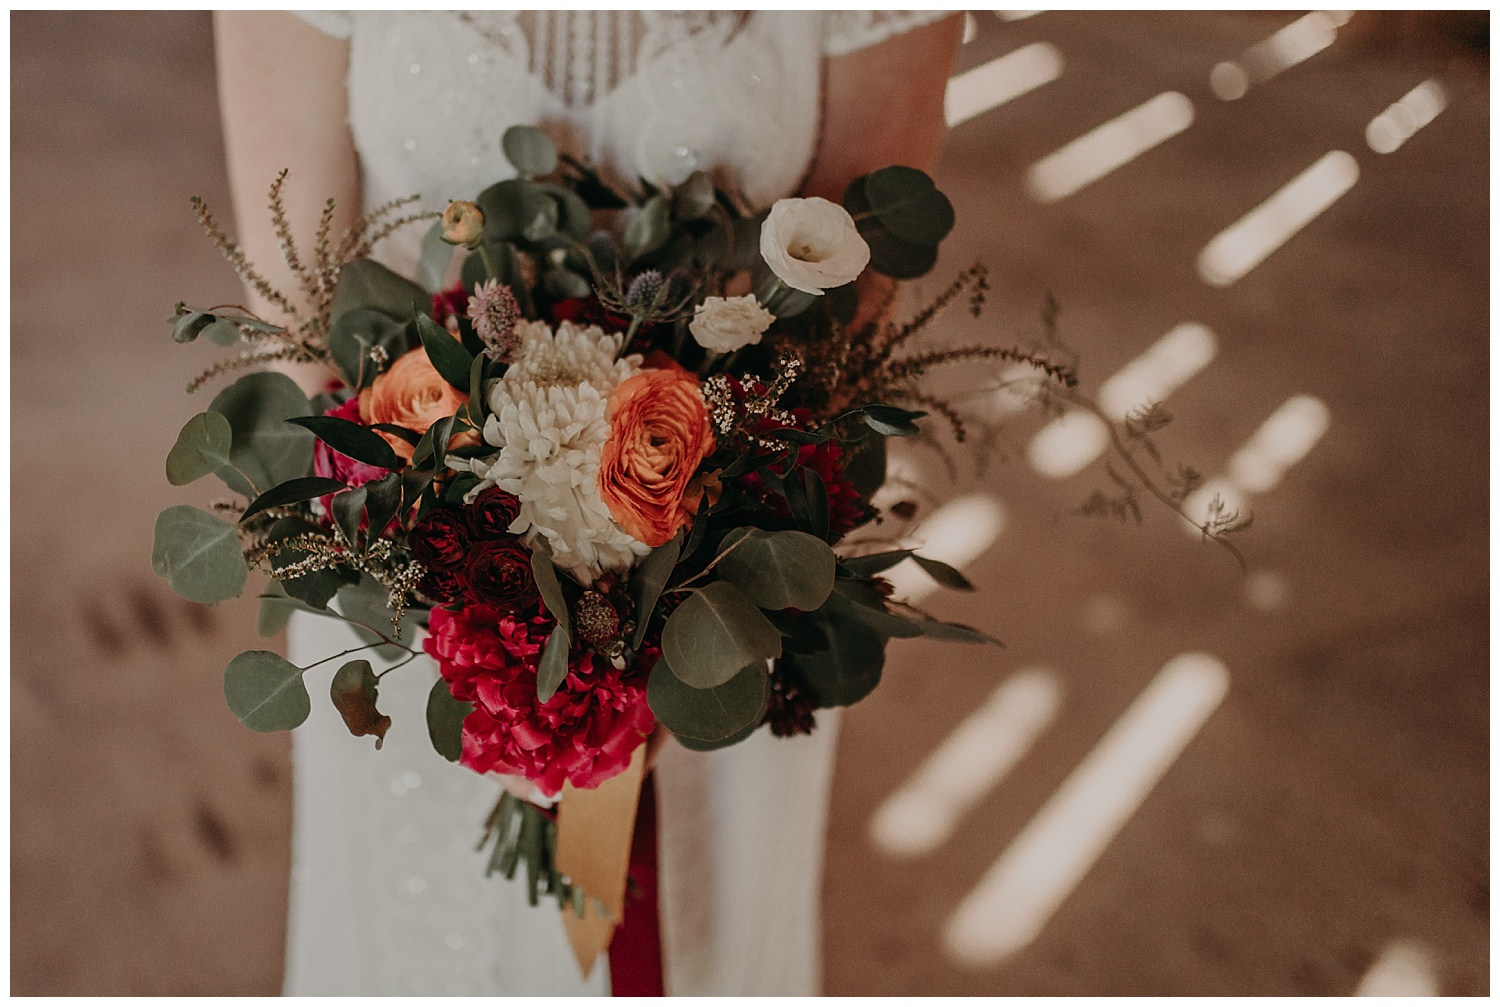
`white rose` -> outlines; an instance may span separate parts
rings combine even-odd
[[[811,294],[822,294],[825,289],[842,286],[856,279],[868,264],[870,251],[850,215],[843,207],[819,197],[781,199],[774,204],[761,230],[761,254],[776,276],[789,287]]]
[[[719,353],[728,353],[747,345],[759,343],[764,332],[775,319],[774,315],[759,304],[752,293],[743,296],[730,298],[708,297],[695,311],[688,328],[696,341],[704,348]]]

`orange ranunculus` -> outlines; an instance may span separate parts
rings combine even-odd
[[[599,473],[599,491],[614,520],[631,536],[653,548],[664,544],[696,513],[703,493],[702,482],[693,482],[700,463],[714,450],[715,440],[696,377],[681,368],[646,370],[616,386],[609,403],[610,435],[602,450]]]
[[[359,413],[361,421],[367,424],[380,423],[395,424],[423,434],[436,421],[453,414],[467,402],[467,396],[447,383],[432,365],[424,348],[418,347],[404,354],[359,395]],[[414,450],[413,446],[393,435],[380,432],[403,460],[410,461]]]

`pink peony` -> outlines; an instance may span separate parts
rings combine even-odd
[[[531,614],[512,618],[489,604],[471,604],[458,611],[433,609],[425,649],[436,661],[454,697],[476,705],[463,724],[461,763],[479,773],[495,772],[523,776],[550,796],[559,793],[564,782],[590,789],[625,770],[636,747],[645,741],[655,722],[647,704],[644,675],[617,671],[606,659],[584,651],[570,654],[570,671],[555,695],[545,704],[537,702],[536,667],[554,621],[534,607]]]

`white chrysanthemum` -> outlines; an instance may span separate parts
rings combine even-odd
[[[639,355],[616,359],[624,337],[593,326],[582,329],[564,321],[555,333],[542,322],[522,322],[515,329],[522,343],[515,363],[486,391],[491,414],[484,430],[485,441],[502,449],[492,458],[474,460],[465,465],[482,479],[465,499],[470,501],[491,484],[518,497],[521,511],[509,531],[546,538],[556,564],[588,584],[604,571],[625,569],[650,548],[627,534],[613,520],[598,491],[600,455],[609,434],[607,404],[616,385],[642,370]]]

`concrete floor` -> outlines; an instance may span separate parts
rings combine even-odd
[[[838,994],[1350,994],[1393,940],[1422,946],[1442,993],[1488,993],[1488,63],[1446,33],[1358,14],[1328,49],[1230,104],[1209,93],[1208,71],[1291,20],[1292,14],[1048,14],[1010,23],[980,12],[965,68],[1039,40],[1056,45],[1066,61],[1059,79],[956,128],[938,175],[961,212],[933,281],[981,257],[995,287],[984,320],[949,322],[942,336],[1005,342],[1033,334],[1045,291],[1061,300],[1063,333],[1083,354],[1085,385],[1096,384],[1183,320],[1204,323],[1219,336],[1219,357],[1173,395],[1165,448],[1212,474],[1290,395],[1316,395],[1331,412],[1330,430],[1275,491],[1254,498],[1255,526],[1241,541],[1252,576],[1151,509],[1141,528],[1085,521],[1067,513],[1107,480],[1101,463],[1054,482],[1016,460],[961,488],[995,495],[1008,515],[998,542],[969,568],[982,593],[935,597],[932,608],[1003,637],[1003,652],[907,641],[893,647],[885,684],[844,722],[825,887],[827,992]],[[160,467],[179,425],[202,406],[180,391],[212,351],[172,345],[164,322],[175,299],[234,299],[235,280],[195,229],[187,196],[228,207],[206,14],[19,14],[12,16],[12,992],[19,994],[271,994],[279,990],[288,862],[289,770],[285,738],[247,732],[224,710],[217,669],[254,640],[252,604],[205,609],[179,602],[149,571],[150,527],[159,508],[199,497],[166,486]],[[957,905],[1168,660],[1184,652],[1213,653],[1231,672],[1230,693],[1029,945],[995,967],[961,967],[943,953],[942,930]],[[871,813],[987,693],[1027,667],[1046,667],[1063,686],[1059,717],[936,853],[891,860],[867,839]],[[1243,279],[1223,290],[1201,282],[1193,262],[1212,237],[1330,149],[1353,153],[1361,174],[1352,190]],[[1036,204],[1021,185],[1027,166],[1096,125],[1168,89],[1187,95],[1197,114],[1189,130],[1060,203]],[[1369,119],[1429,76],[1447,87],[1451,107],[1394,154],[1376,155],[1363,142]],[[1285,590],[1280,608],[1246,601],[1267,574]],[[941,486],[941,464],[921,455],[915,462]]]

